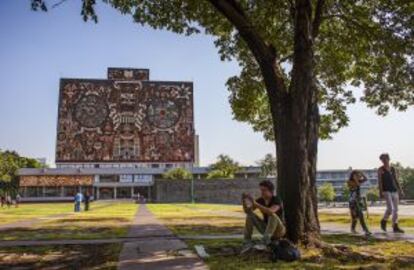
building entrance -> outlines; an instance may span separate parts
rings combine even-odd
[[[102,187],[104,188],[99,188],[99,199],[106,200],[110,199],[114,199],[114,189],[112,188],[106,187]]]

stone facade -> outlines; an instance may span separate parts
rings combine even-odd
[[[250,194],[255,197],[259,197],[259,184],[263,179],[211,179],[207,180],[194,180],[194,196],[195,202],[206,203],[221,203],[236,204],[240,203],[241,198],[241,194],[245,192]],[[180,202],[191,202],[191,180],[166,180],[160,179],[155,181],[152,191],[153,192],[152,197],[154,201],[159,203]]]

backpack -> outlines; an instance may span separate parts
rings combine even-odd
[[[301,256],[299,249],[292,243],[288,240],[283,239],[278,241],[273,242],[270,244],[271,252],[271,259],[274,263],[275,262],[279,260],[290,262],[298,260],[302,257]]]

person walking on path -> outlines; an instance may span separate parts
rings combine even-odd
[[[75,195],[74,199],[75,203],[75,207],[74,211],[76,212],[80,212],[81,211],[80,207],[81,203],[83,200],[83,196],[81,192],[80,191]]]
[[[368,228],[365,221],[363,213],[364,204],[363,203],[360,192],[360,188],[361,184],[367,181],[367,177],[361,172],[356,170],[353,170],[350,175],[350,177],[347,183],[348,187],[350,191],[349,201],[349,205],[351,216],[351,232],[356,234],[356,226],[359,219],[359,221],[361,226],[367,236],[372,235]]]
[[[89,211],[90,201],[90,197],[89,192],[86,192],[84,196],[84,209],[85,211]]]
[[[397,172],[395,168],[390,165],[390,156],[386,153],[382,153],[379,158],[383,164],[378,170],[378,181],[380,197],[385,199],[386,203],[386,209],[383,218],[380,223],[381,229],[386,232],[388,218],[392,215],[393,232],[398,233],[405,233],[398,225],[398,210],[399,198],[404,196],[404,194],[399,183],[398,178]]]

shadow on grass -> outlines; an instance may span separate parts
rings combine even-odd
[[[118,256],[122,246],[122,244],[98,244],[96,245],[73,245],[63,246],[59,245],[36,247],[26,247],[0,248],[0,269],[85,269],[116,269],[116,265],[118,260]]]
[[[93,217],[89,218],[77,217],[72,217],[68,218],[62,218],[64,219],[53,220],[53,223],[65,223],[84,222],[125,222],[129,222],[129,219],[120,217],[115,218],[113,217]]]
[[[111,238],[116,238],[121,236],[125,234],[129,227],[129,223],[121,226],[103,226],[105,225],[97,226],[53,226],[37,228],[18,228],[3,230],[0,233],[0,240],[47,240],[70,239],[88,239]]]
[[[344,235],[339,237],[327,237],[333,245],[346,245],[364,254],[364,256],[358,256],[358,253],[350,253],[354,256],[341,257],[334,253],[325,252],[323,249],[309,248],[301,248],[302,260],[290,263],[280,261],[276,262],[272,262],[269,253],[261,252],[252,252],[239,256],[242,244],[242,239],[225,239],[203,240],[185,240],[189,246],[199,245],[203,245],[211,256],[206,261],[211,270],[224,269],[228,270],[255,269],[338,269],[356,270],[367,269],[373,270],[386,269],[413,269],[414,258],[411,254],[411,249],[406,242],[401,247],[400,255],[375,256],[378,248],[386,250],[395,248],[387,245],[384,241],[378,240],[372,240],[379,246],[369,246],[363,249],[356,247],[353,242],[355,237],[350,238]]]

